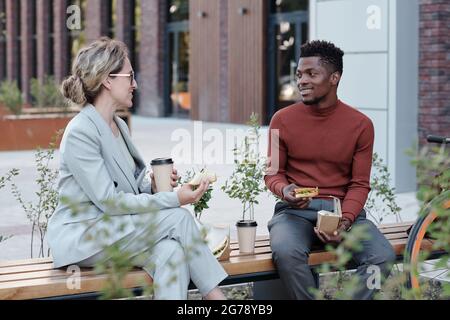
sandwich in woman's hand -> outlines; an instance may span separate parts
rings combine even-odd
[[[208,178],[210,183],[212,183],[216,181],[217,179],[216,174],[208,171],[205,169],[195,174],[195,176],[187,183],[190,185],[194,186],[198,186],[200,183],[203,177],[207,177]]]
[[[296,199],[297,198],[311,198],[319,195],[319,191],[318,187],[313,188],[311,187],[301,187],[303,188],[298,188],[294,189]]]

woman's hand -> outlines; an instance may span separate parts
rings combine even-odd
[[[177,195],[181,206],[194,203],[200,200],[203,195],[208,189],[210,183],[208,177],[203,177],[197,189],[193,190],[191,185],[187,184],[182,185],[180,189],[177,191]]]
[[[174,168],[172,172],[171,179],[171,186],[175,188],[176,187],[178,186],[178,181],[180,177],[177,174],[177,170]],[[151,181],[151,187],[152,193],[153,193],[157,192],[156,187],[155,178],[154,180],[154,175],[151,171],[150,175]]]

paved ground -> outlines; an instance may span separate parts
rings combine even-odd
[[[230,224],[231,236],[236,237],[234,224],[241,216],[242,205],[239,201],[230,199],[219,189],[233,170],[232,157],[226,158],[233,146],[232,140],[225,139],[226,135],[233,136],[237,131],[244,132],[246,126],[216,123],[195,123],[188,120],[172,119],[148,118],[133,116],[131,124],[133,139],[147,163],[153,158],[171,155],[172,151],[177,155],[184,155],[183,159],[179,157],[176,166],[180,172],[184,172],[188,169],[204,167],[200,160],[206,160],[208,169],[216,172],[218,176],[210,206],[202,216],[203,223],[213,223]],[[30,252],[31,226],[20,206],[11,194],[8,186],[0,191],[0,235],[14,235],[5,242],[0,243],[0,260],[29,258]],[[35,182],[36,174],[34,158],[34,151],[22,151],[18,152],[0,152],[0,176],[12,168],[19,168],[21,172],[15,180],[25,199],[32,201],[35,200],[36,187]],[[267,234],[267,223],[271,217],[275,200],[272,196],[265,194],[260,196],[260,203],[256,208],[255,217],[258,223],[257,234]],[[403,221],[410,221],[415,219],[418,206],[412,193],[398,195],[397,201],[403,210],[401,215]],[[262,128],[262,135],[263,141],[260,148],[265,154],[267,128]],[[384,222],[395,222],[395,217],[388,217]],[[58,158],[58,152],[52,167],[57,168]],[[35,254],[38,247],[37,238],[34,247]],[[185,150],[190,144],[191,153]],[[218,145],[223,147],[213,148]]]

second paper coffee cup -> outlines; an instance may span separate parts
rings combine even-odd
[[[171,184],[171,177],[173,169],[173,160],[170,158],[156,158],[151,161],[151,165],[155,181],[156,187],[156,192],[170,192],[174,190]]]

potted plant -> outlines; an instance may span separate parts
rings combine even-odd
[[[39,84],[37,80],[31,79],[32,88],[31,93],[31,108],[22,100],[22,93],[15,82],[11,82],[5,81],[0,84],[0,103],[9,109],[8,113],[1,112],[0,131],[8,138],[0,140],[0,150],[28,150],[35,149],[40,146],[43,147],[48,145],[55,133],[65,128],[67,124],[79,110],[72,110],[67,114],[67,105],[62,95],[59,91],[58,86],[51,78],[47,78],[43,84]],[[50,104],[45,107],[41,104]]]
[[[254,112],[250,117],[250,121],[247,123],[250,127],[240,148],[236,146],[233,150],[235,157],[234,163],[235,168],[232,174],[221,189],[232,199],[238,199],[243,203],[242,218],[236,224],[238,235],[239,249],[241,253],[253,253],[256,235],[257,223],[254,217],[254,205],[258,203],[257,197],[262,192],[267,191],[263,181],[262,183],[266,164],[264,158],[259,155],[259,142],[260,136],[259,131],[260,127],[258,117]]]

